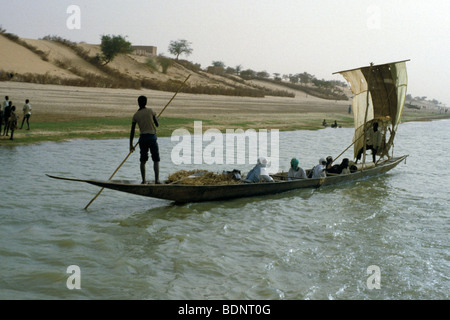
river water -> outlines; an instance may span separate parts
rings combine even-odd
[[[311,190],[298,190],[277,195],[208,203],[176,205],[166,201],[106,190],[86,210],[82,209],[100,189],[87,184],[49,179],[45,174],[84,178],[108,179],[128,152],[128,139],[96,141],[81,140],[14,147],[0,146],[0,211],[0,299],[356,299],[449,299],[450,286],[449,215],[449,170],[447,156],[450,149],[450,120],[400,124],[396,139],[395,155],[409,154],[407,161],[384,175],[361,181]],[[296,156],[304,168],[311,168],[321,156],[336,156],[351,143],[353,129],[326,129],[315,131],[280,132],[279,168],[287,171],[291,157]],[[159,138],[162,161],[161,179],[180,169],[205,168],[201,165],[175,165],[169,160],[175,143],[169,138]],[[118,179],[139,179],[138,151],[129,158],[116,175]],[[239,165],[212,165],[205,167],[211,170],[251,169],[252,164]],[[147,165],[149,178],[153,178],[151,165]],[[343,155],[352,158],[352,151]],[[74,272],[69,266],[78,266]]]

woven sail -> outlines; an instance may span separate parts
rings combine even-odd
[[[355,158],[359,149],[363,147],[364,123],[366,130],[370,127],[375,120],[380,123],[384,138],[383,149],[378,151],[380,155],[386,155],[392,145],[396,130],[402,115],[407,89],[407,83],[406,60],[404,61],[396,62],[378,65],[372,65],[355,69],[339,72],[350,84],[352,92],[354,95],[352,105],[355,131],[354,138],[354,150]],[[388,125],[391,125],[389,138],[386,143],[386,134],[388,130]]]

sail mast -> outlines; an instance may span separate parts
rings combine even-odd
[[[366,156],[366,143],[367,135],[366,137],[367,132],[366,127],[368,113],[369,107],[370,81],[372,71],[373,63],[370,63],[369,73],[367,79],[367,85],[366,102],[366,106],[364,122],[363,129],[364,136],[363,141],[363,164],[362,169],[363,171],[364,167]]]

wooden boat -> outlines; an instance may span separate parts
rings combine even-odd
[[[225,185],[198,185],[168,184],[140,184],[136,181],[114,180],[104,181],[69,178],[47,175],[51,178],[88,183],[100,187],[143,196],[168,200],[180,203],[212,201],[225,200],[236,198],[259,196],[274,194],[302,188],[315,188],[327,185],[332,185],[350,181],[358,180],[373,176],[379,175],[390,170],[408,157],[406,156],[395,158],[391,158],[380,163],[373,167],[348,174],[344,174],[317,179],[298,179],[289,181],[274,175],[274,182],[250,183],[244,183]]]
[[[324,178],[312,179],[300,179],[289,181],[285,178],[286,173],[273,175],[274,182],[254,183],[242,183],[223,185],[193,185],[168,183],[158,184],[140,184],[138,182],[109,180],[107,181],[87,180],[47,175],[52,178],[89,183],[104,188],[155,198],[170,200],[179,203],[226,200],[236,198],[269,195],[304,188],[314,188],[367,178],[385,173],[395,167],[401,162],[406,159],[407,155],[396,157],[389,155],[401,116],[406,95],[407,78],[405,61],[369,66],[340,72],[350,83],[354,96],[352,106],[355,130],[353,142],[342,154],[353,145],[355,158],[363,147],[363,160],[360,169],[350,174],[330,175]],[[365,163],[366,141],[367,131],[375,121],[380,123],[380,128],[382,132],[383,142],[378,151],[380,158],[376,163]]]

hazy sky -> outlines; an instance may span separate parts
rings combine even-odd
[[[450,91],[448,87],[448,72],[450,68],[450,0],[372,0],[220,0],[38,0],[0,0],[0,25],[5,29],[21,37],[37,39],[49,34],[57,35],[76,42],[99,43],[102,34],[124,35],[134,45],[157,45],[158,52],[170,56],[167,49],[171,40],[186,39],[192,43],[193,53],[188,57],[180,56],[205,68],[215,61],[221,61],[232,68],[240,64],[243,69],[284,74],[307,72],[313,74],[318,78],[345,80],[339,75],[332,75],[333,72],[368,65],[371,61],[376,64],[408,59],[409,93],[415,96],[425,96],[436,99],[450,106]],[[79,7],[79,26],[73,23],[74,11],[67,12],[70,5]]]

